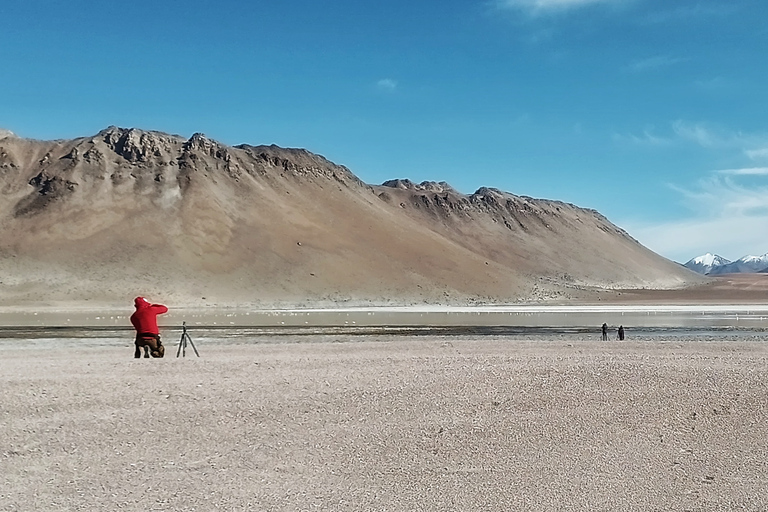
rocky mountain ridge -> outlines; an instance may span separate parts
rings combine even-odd
[[[227,146],[198,133],[188,138],[141,129],[110,127],[93,136],[70,140],[40,141],[10,137],[0,138],[0,302],[91,300],[119,303],[127,296],[156,294],[189,304],[256,304],[263,305],[518,302],[567,299],[588,290],[606,288],[670,288],[702,281],[697,275],[651,252],[596,211],[561,202],[529,198],[486,187],[466,196],[443,182],[414,183],[404,178],[379,185],[367,185],[349,170],[307,150],[247,145]]]

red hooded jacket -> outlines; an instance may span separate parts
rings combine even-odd
[[[137,334],[159,334],[157,322],[157,315],[166,313],[168,309],[166,306],[158,304],[151,304],[142,297],[136,297],[134,303],[137,310],[131,315],[130,320],[136,330]]]

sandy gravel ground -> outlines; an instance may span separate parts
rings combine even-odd
[[[49,348],[4,348],[0,367],[0,511],[143,510],[226,511],[510,511],[613,510],[662,511],[768,510],[768,351],[763,340],[738,336],[724,340],[633,340],[622,343],[568,338],[432,337],[323,340],[311,343],[279,342],[201,347],[202,357],[133,360],[131,347]]]

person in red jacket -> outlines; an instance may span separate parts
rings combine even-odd
[[[166,306],[158,304],[151,304],[143,297],[136,297],[134,303],[136,310],[131,316],[130,320],[136,330],[135,351],[135,358],[141,358],[141,347],[144,347],[144,357],[149,358],[150,354],[155,357],[163,358],[165,349],[161,342],[157,322],[157,315],[166,313],[168,309]]]

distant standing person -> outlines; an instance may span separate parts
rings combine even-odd
[[[617,334],[618,340],[619,340],[623,341],[625,338],[625,332],[623,326],[624,325],[620,325],[618,329],[618,336]]]
[[[163,358],[165,349],[161,342],[157,322],[157,316],[165,313],[169,310],[166,306],[159,304],[151,304],[143,297],[136,297],[134,303],[136,310],[131,316],[130,320],[136,330],[135,349],[134,358],[141,358],[141,348],[144,347],[144,357],[149,359],[150,355],[156,358]]]
[[[606,323],[603,323],[602,326],[602,341],[607,341],[608,339],[608,327]]]

